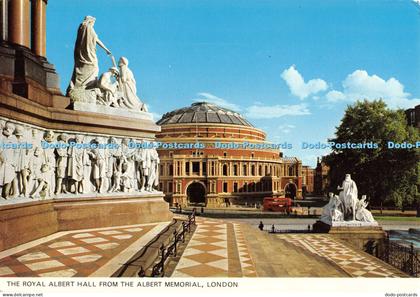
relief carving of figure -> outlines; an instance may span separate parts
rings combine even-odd
[[[67,144],[69,136],[65,133],[60,134],[60,139],[57,143],[61,146],[60,147],[56,149],[57,156],[56,171],[56,188],[55,192],[56,194],[67,193],[66,185],[62,182],[67,176],[67,169],[68,163],[67,165],[68,157],[68,149]]]
[[[150,157],[150,170],[146,190],[150,192],[153,191],[154,188],[158,186],[159,180],[159,166],[160,160],[157,152],[156,149],[149,149]]]
[[[46,147],[43,151],[43,164],[41,168],[42,176],[44,180],[44,186],[42,187],[45,192],[45,197],[51,197],[55,188],[55,172],[56,162],[55,157],[54,150]],[[47,143],[52,143],[55,139],[55,133],[51,130],[49,130],[44,133],[43,141]]]
[[[42,151],[41,147],[36,147],[34,150],[29,162],[29,169],[30,173],[29,178],[29,192],[30,190],[29,197],[32,198],[39,198],[41,191],[46,190],[46,185],[48,185],[48,180],[45,174],[47,168],[45,164],[43,164]]]
[[[87,153],[86,148],[82,147],[78,147],[77,144],[81,145],[83,144],[84,136],[82,135],[76,135],[75,140],[75,144],[69,148],[68,155],[68,163],[67,172],[69,180],[70,186],[69,190],[76,194],[77,193],[81,194],[85,192],[84,186],[85,170],[86,163],[88,162],[89,157]],[[71,190],[74,186],[74,191]]]
[[[4,152],[3,154],[4,149],[3,146],[0,146],[0,196],[2,196],[3,189],[4,171]],[[0,120],[0,142],[1,144],[4,143],[5,137],[3,134],[3,129],[4,129],[6,125],[6,121],[4,120]]]
[[[2,153],[3,164],[1,168],[0,178],[1,178],[0,182],[3,186],[3,197],[7,199],[13,196],[17,195],[17,188],[16,177],[17,155],[13,149],[4,149]],[[17,140],[14,134],[15,126],[12,122],[7,122],[4,127],[2,132],[3,138],[2,140],[4,144],[16,144]]]
[[[95,182],[96,192],[103,193],[108,190],[107,176],[106,171],[107,173],[107,152],[105,149],[96,147],[92,149],[88,154],[92,157],[93,161],[92,175]],[[97,137],[94,141],[97,145],[104,144],[104,139],[101,137]]]
[[[20,197],[28,196],[28,186],[29,168],[28,149],[24,147],[26,141],[25,136],[25,128],[18,124],[15,128],[15,133],[17,144],[22,146],[14,150],[16,155],[16,161],[17,161],[15,169],[16,171],[16,179],[14,187],[15,190]]]

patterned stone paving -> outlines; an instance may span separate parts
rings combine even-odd
[[[0,277],[35,277],[39,276],[50,277],[77,277],[88,276],[104,265],[154,228],[157,224],[148,224],[144,225],[138,225],[97,229],[93,230],[85,230],[66,232],[54,239],[46,241],[26,249],[19,249],[19,247],[6,251],[0,252]]]
[[[303,249],[332,261],[353,277],[404,277],[405,275],[383,262],[360,251],[357,251],[349,247],[342,243],[335,240],[329,236],[320,234],[314,235],[306,235],[289,234],[285,235],[277,235],[277,237]]]
[[[229,222],[216,220],[197,218],[197,228],[186,248],[171,277],[249,277],[256,276],[255,268],[250,255],[239,224],[234,224]]]

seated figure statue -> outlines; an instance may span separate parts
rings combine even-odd
[[[324,206],[322,214],[320,219],[325,223],[331,225],[333,221],[343,221],[344,218],[341,210],[342,204],[338,196],[333,193],[329,193],[329,197],[330,199],[327,205]]]
[[[373,222],[375,221],[370,211],[366,209],[368,203],[366,200],[366,195],[362,195],[362,198],[357,202],[356,209],[356,219],[357,221],[368,222]]]
[[[98,96],[98,103],[108,106],[118,107],[118,82],[119,70],[115,67],[110,67],[109,70],[102,74],[99,80],[99,87],[102,93],[101,96]]]
[[[145,104],[138,99],[137,92],[136,81],[132,72],[128,67],[128,59],[122,56],[119,61],[120,73],[120,85],[119,87],[122,94],[122,98],[120,103],[120,107],[127,108],[133,110],[143,111],[147,112],[147,108]]]

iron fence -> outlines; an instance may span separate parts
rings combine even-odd
[[[152,271],[150,277],[163,277],[165,273],[165,264],[170,256],[176,257],[177,253],[177,247],[180,242],[184,243],[185,239],[186,233],[190,233],[192,226],[196,224],[195,219],[195,210],[194,210],[188,217],[187,221],[182,223],[182,227],[180,231],[175,230],[173,234],[173,238],[171,242],[166,246],[163,244],[161,245],[159,253],[158,258],[159,259],[155,265],[153,265]],[[141,267],[138,273],[138,277],[146,277],[146,271]]]
[[[376,256],[380,259],[413,277],[420,277],[420,258],[419,251],[415,249],[413,243],[408,246],[402,245],[396,242],[391,240],[388,237],[384,239],[383,244],[381,248],[376,248]]]

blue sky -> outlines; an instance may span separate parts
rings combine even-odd
[[[56,67],[61,79],[61,88],[65,90],[72,73],[74,44],[78,26],[86,14],[97,17],[95,29],[99,37],[112,52],[115,57],[126,56],[137,79],[139,95],[156,117],[168,111],[189,105],[196,100],[212,101],[241,113],[256,126],[265,130],[269,140],[277,143],[287,141],[293,144],[294,149],[283,151],[288,156],[298,156],[306,164],[315,166],[316,157],[326,153],[321,150],[301,150],[301,142],[324,142],[333,135],[347,105],[360,98],[374,99],[381,97],[392,107],[408,108],[420,103],[419,73],[420,69],[420,10],[411,0],[327,0],[323,1],[303,0],[280,1],[260,0],[249,1],[151,0],[58,0],[49,2],[47,20],[48,58]],[[110,59],[98,48],[101,72],[111,65]]]

